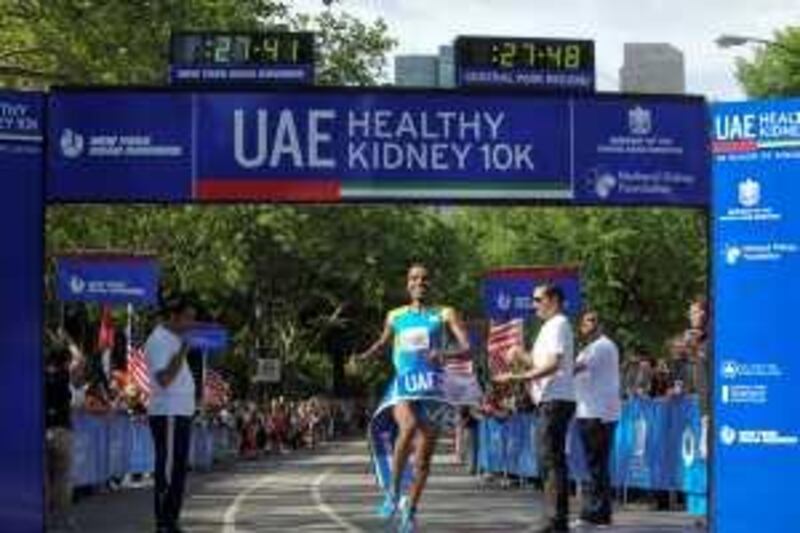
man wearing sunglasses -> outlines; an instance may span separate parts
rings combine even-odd
[[[574,334],[569,321],[563,312],[564,294],[561,288],[552,283],[545,283],[535,288],[533,298],[535,312],[542,323],[531,353],[532,369],[520,374],[503,374],[496,376],[495,381],[504,382],[515,380],[529,381],[531,398],[538,406],[538,419],[536,431],[536,445],[540,475],[544,482],[548,516],[547,523],[540,529],[540,533],[568,531],[569,492],[568,468],[565,450],[565,445],[568,427],[576,408],[573,378],[574,346]]]

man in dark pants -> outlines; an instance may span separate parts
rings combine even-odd
[[[147,340],[144,350],[146,354],[150,379],[151,395],[148,409],[150,425],[155,449],[155,513],[157,533],[177,533],[181,531],[178,524],[183,498],[191,433],[191,423],[195,408],[195,383],[186,360],[188,347],[181,336],[194,324],[195,310],[187,300],[178,297],[167,305],[168,319],[154,329]]]
[[[70,478],[72,463],[72,444],[71,387],[82,386],[85,372],[85,358],[78,347],[63,329],[54,335],[47,329],[45,360],[45,420],[46,424],[45,441],[46,455],[45,459],[46,473],[45,485],[46,507],[46,530],[51,531],[79,531],[71,515],[72,489]]]
[[[565,450],[567,431],[576,407],[573,379],[574,335],[569,321],[563,313],[564,296],[561,288],[549,282],[535,288],[533,300],[536,313],[542,324],[532,350],[532,369],[524,373],[499,375],[495,379],[501,382],[512,380],[529,380],[532,400],[538,405],[537,445],[540,476],[544,482],[548,508],[548,521],[538,532],[543,533],[568,531],[569,491],[568,468]]]
[[[585,311],[581,318],[579,330],[584,346],[577,358],[575,368],[575,386],[577,402],[576,418],[589,469],[590,479],[587,488],[588,493],[583,499],[582,511],[578,524],[597,525],[609,525],[612,521],[612,509],[609,461],[615,426],[621,410],[619,367],[619,353],[615,344],[603,333],[597,312]]]

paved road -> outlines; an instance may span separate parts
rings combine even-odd
[[[362,440],[326,445],[314,452],[300,452],[280,457],[239,463],[215,472],[192,475],[183,515],[183,523],[187,531],[201,533],[299,532],[361,532],[388,531],[373,513],[378,497],[366,457],[366,445]],[[502,487],[497,484],[481,485],[475,478],[465,475],[448,454],[437,456],[429,484],[419,512],[420,532],[465,532],[530,531],[539,523],[542,501],[541,494],[530,487]],[[151,512],[152,493],[149,487],[93,496],[79,503],[75,509],[82,531],[89,533],[102,532],[136,533],[153,531]],[[609,532],[673,533],[692,531],[692,519],[681,513],[655,513],[640,509],[627,508],[617,513],[615,527],[602,529]]]

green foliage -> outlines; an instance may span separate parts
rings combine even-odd
[[[387,34],[387,26],[380,20],[368,24],[343,13],[326,12],[315,17],[292,14],[285,3],[270,0],[2,0],[0,7],[0,86],[45,88],[51,84],[164,84],[168,70],[168,45],[171,32],[195,30],[248,31],[281,27],[313,29],[319,33],[319,81],[324,84],[363,85],[376,83],[382,76],[386,55],[396,43]]]
[[[576,265],[580,268],[585,304],[598,310],[613,336],[625,347],[640,345],[658,354],[666,337],[685,327],[685,309],[690,298],[706,290],[707,262],[707,236],[705,216],[699,212],[658,209],[516,208],[500,210],[466,210],[459,215],[470,242],[478,243],[486,266],[525,266]]]
[[[410,262],[420,259],[431,267],[435,300],[457,306],[467,320],[481,319],[480,285],[482,273],[493,267],[574,264],[581,267],[586,302],[600,311],[614,337],[626,347],[639,343],[657,353],[666,338],[685,326],[686,301],[706,288],[706,218],[699,212],[652,209],[477,208],[436,208],[331,206],[317,207],[263,206],[101,206],[67,205],[48,208],[46,248],[52,284],[52,258],[59,252],[81,249],[122,249],[157,253],[168,287],[197,293],[210,317],[227,325],[232,333],[233,347],[222,363],[234,376],[238,393],[254,392],[249,381],[256,368],[252,357],[257,345],[263,354],[282,359],[287,375],[286,387],[309,391],[330,387],[333,360],[365,349],[379,334],[386,311],[405,302],[405,271]],[[365,393],[385,381],[390,370],[387,361],[348,368],[349,385]],[[143,332],[151,326],[146,320],[137,327]]]
[[[776,31],[773,39],[774,43],[760,47],[752,61],[748,61],[742,58],[737,59],[737,70],[736,74],[747,95],[752,98],[789,97],[800,95],[800,26],[790,26],[782,30]]]
[[[384,21],[380,19],[369,25],[360,20],[345,13],[335,14],[331,11],[326,11],[315,17],[301,15],[294,18],[294,26],[299,29],[316,31],[317,37],[317,54],[316,77],[318,84],[341,86],[351,85],[358,86],[374,85],[383,79],[386,65],[386,55],[397,44],[396,40],[388,36],[388,28]]]

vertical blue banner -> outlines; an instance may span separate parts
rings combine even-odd
[[[715,105],[713,109],[713,158],[715,182],[712,201],[713,233],[713,266],[715,383],[714,392],[715,420],[713,435],[713,500],[716,531],[728,533],[757,531],[768,533],[796,529],[800,514],[795,495],[796,473],[800,472],[800,420],[797,415],[797,392],[800,387],[800,360],[797,356],[797,342],[791,333],[797,326],[796,308],[800,290],[800,186],[800,99]]]
[[[43,199],[42,194],[42,95],[33,93],[17,93],[0,91],[0,176],[3,182],[2,206],[0,210],[0,240],[3,244],[0,265],[0,402],[0,467],[2,478],[0,485],[0,522],[4,531],[25,532],[40,532],[43,528],[43,428],[42,379],[43,369],[41,340],[42,328]]]

